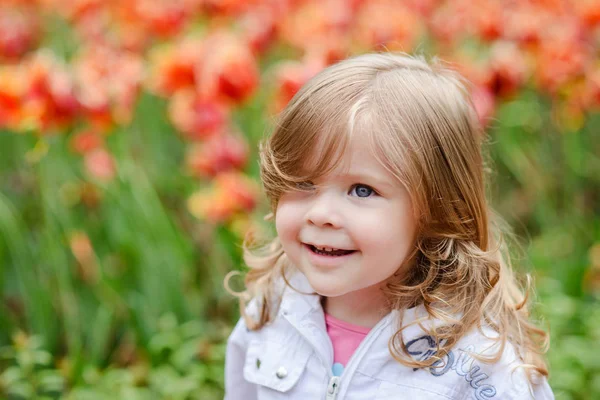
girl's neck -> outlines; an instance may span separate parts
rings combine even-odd
[[[371,328],[375,326],[382,318],[390,312],[388,303],[382,291],[377,287],[373,287],[349,293],[336,297],[321,297],[321,303],[325,313],[335,318],[348,323],[360,326]]]

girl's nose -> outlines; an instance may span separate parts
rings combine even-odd
[[[319,227],[325,227],[338,228],[342,226],[343,221],[340,208],[340,201],[336,197],[334,193],[328,192],[324,192],[318,194],[313,197],[312,202],[306,214],[306,219],[308,223]]]

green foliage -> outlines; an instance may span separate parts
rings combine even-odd
[[[160,318],[158,330],[151,338],[148,344],[148,353],[125,367],[110,366],[102,370],[90,364],[84,366],[79,382],[69,380],[70,368],[67,361],[62,362],[60,369],[54,366],[51,354],[43,349],[42,342],[39,337],[28,337],[22,333],[16,334],[12,345],[0,349],[1,364],[3,372],[0,376],[0,394],[14,400],[27,399],[65,399],[69,400],[104,399],[170,399],[174,400],[219,399],[223,398],[223,368],[227,328],[223,325],[219,331],[213,326],[206,326],[198,321],[192,321],[179,325],[174,314],[166,314]]]
[[[559,131],[553,123],[549,104],[535,92],[528,92],[500,107],[491,137],[490,149],[495,165],[493,198],[501,214],[506,217],[526,246],[524,256],[517,263],[520,270],[534,275],[537,292],[537,313],[551,333],[550,349],[548,353],[550,368],[550,381],[559,399],[599,399],[600,352],[596,349],[600,339],[600,264],[593,252],[600,242],[600,219],[598,211],[600,196],[600,135],[597,130],[600,123],[599,115],[589,115],[585,126],[578,132]]]
[[[3,371],[0,375],[0,394],[4,394],[11,399],[29,399],[33,398],[44,399],[58,398],[59,394],[65,389],[65,381],[58,371],[51,369],[52,355],[43,348],[41,338],[35,336],[27,337],[21,332],[16,334],[13,346],[7,346],[0,348],[0,363]]]

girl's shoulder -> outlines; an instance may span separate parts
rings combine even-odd
[[[274,281],[268,296],[265,296],[259,293],[249,301],[244,309],[244,315],[239,319],[230,336],[230,341],[234,341],[246,343],[250,340],[266,336],[273,338],[281,329],[283,315],[290,313],[296,316],[300,316],[305,315],[319,306],[319,297],[310,293],[312,289],[306,285],[305,278],[296,274],[289,279],[280,278]],[[259,321],[263,312],[264,301],[269,303],[266,309],[269,315],[269,319],[267,323],[259,329],[254,330],[250,329],[246,321]]]

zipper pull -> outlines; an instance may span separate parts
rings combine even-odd
[[[332,376],[329,382],[327,390],[327,395],[326,400],[335,400],[337,396],[339,389],[339,385],[340,377],[336,376]]]

